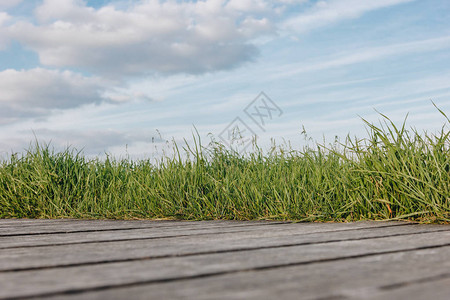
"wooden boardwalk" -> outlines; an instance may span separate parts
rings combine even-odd
[[[190,222],[186,221],[111,221],[89,220],[0,220],[0,299],[187,299],[434,299],[450,299],[450,225],[421,225],[403,222],[359,222],[346,224],[318,223],[250,222],[218,221]]]

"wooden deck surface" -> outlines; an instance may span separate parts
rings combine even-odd
[[[321,223],[248,222],[222,221],[110,221],[88,220],[0,220],[0,299],[216,299],[434,299],[450,299],[450,225],[421,225],[403,222],[360,222],[344,224]]]

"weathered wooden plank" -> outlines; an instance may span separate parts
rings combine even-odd
[[[32,247],[50,245],[59,245],[85,243],[93,242],[128,241],[147,239],[178,237],[183,237],[191,235],[216,234],[239,232],[246,232],[261,231],[266,232],[268,227],[264,225],[247,226],[243,224],[233,224],[235,225],[219,226],[169,226],[146,228],[136,228],[132,230],[101,231],[85,232],[75,232],[68,234],[45,234],[26,236],[11,236],[1,237],[1,242],[0,249],[23,247]],[[291,231],[289,222],[285,224],[271,224],[270,231],[280,232],[286,234]],[[319,228],[311,228],[313,231]]]
[[[181,224],[210,223],[213,224],[215,223],[222,224],[244,223],[251,224],[256,223],[261,224],[277,222],[281,222],[282,221],[264,220],[241,221],[233,220],[208,220],[204,221],[182,220],[171,220],[147,219],[125,220],[103,219],[0,219],[0,227],[22,226],[26,227],[27,226],[38,227],[44,225],[44,226],[51,225],[63,225],[68,223],[73,224],[88,224],[92,225],[99,224],[117,224],[121,225],[126,224],[126,225],[133,224],[145,223],[150,224],[159,224],[163,223],[176,224],[174,223]],[[367,222],[370,223],[375,223],[373,222]],[[379,221],[382,223],[384,221]]]
[[[67,296],[59,295],[61,299],[81,298],[86,299],[122,299],[131,294],[134,299],[309,299],[415,299],[419,300],[428,299],[448,299],[450,286],[447,279],[431,281],[426,279],[438,277],[440,272],[449,268],[450,251],[446,248],[382,255],[378,255],[355,259],[321,263],[277,269],[245,272],[180,281],[151,284],[125,288],[113,288],[95,292],[89,292]],[[399,289],[383,290],[379,287],[395,284],[401,284]]]
[[[35,220],[25,219],[0,219],[0,230],[0,234],[13,233],[24,234],[28,233],[32,234],[37,233],[51,233],[55,231],[65,230],[69,231],[73,228],[88,228],[92,229],[106,227],[116,228],[127,227],[145,228],[150,227],[173,226],[188,226],[200,224],[203,226],[235,226],[235,224],[252,226],[253,225],[270,224],[293,223],[288,221],[259,220],[251,221],[223,220],[196,221],[178,220],[118,220],[76,219],[39,219]],[[360,221],[348,223],[314,223],[317,224],[329,224],[336,225],[337,229],[341,226],[348,227],[360,226],[371,227],[385,226],[386,222],[392,225],[401,225],[413,222],[397,221]],[[301,223],[304,224],[311,224],[309,223]]]
[[[251,221],[247,223],[242,221],[167,221],[162,222],[156,221],[118,221],[83,220],[65,223],[47,224],[42,224],[35,226],[11,226],[0,228],[0,237],[19,235],[30,235],[62,233],[103,231],[114,230],[120,230],[144,228],[165,228],[169,227],[186,228],[209,227],[238,226],[242,226],[267,225],[287,223],[288,222],[269,222]]]
[[[391,289],[379,291],[378,289],[374,294],[365,297],[369,300],[401,299],[421,300],[425,299],[442,300],[448,300],[450,297],[450,277],[445,277],[434,281],[420,280],[420,277],[416,282],[402,286],[396,289]]]
[[[349,224],[315,223],[296,224],[292,223],[270,223],[270,228],[266,227],[267,223],[250,223],[253,225],[248,227],[247,223],[238,222],[234,223],[213,223],[207,222],[205,226],[200,226],[203,222],[194,226],[175,226],[175,224],[148,228],[139,228],[132,230],[117,230],[112,233],[108,231],[80,232],[75,232],[68,234],[48,234],[17,236],[8,236],[0,237],[0,249],[4,249],[13,247],[30,246],[57,245],[109,241],[120,241],[140,239],[165,238],[179,236],[213,234],[222,234],[234,232],[242,234],[248,230],[248,237],[267,236],[279,236],[306,233],[339,231],[344,230],[356,230],[364,228],[373,228],[372,222],[361,222]],[[395,222],[386,222],[384,223],[377,223],[376,228],[382,228],[392,226],[409,226],[413,223]]]
[[[450,232],[437,232],[423,234],[337,242],[290,247],[178,257],[130,262],[113,263],[56,269],[0,273],[0,297],[39,296],[47,297],[55,293],[75,293],[92,290],[103,290],[99,292],[82,293],[75,296],[85,299],[122,299],[131,296],[135,299],[270,299],[276,298],[289,299],[314,299],[318,298],[347,297],[363,298],[371,294],[373,290],[391,284],[413,283],[428,278],[432,278],[450,269]]]
[[[350,240],[363,240],[376,237],[375,241],[379,241],[390,234],[392,240],[396,238],[417,240],[421,237],[434,236],[440,238],[432,243],[439,243],[446,239],[450,234],[449,228],[427,226],[420,228],[418,224],[413,226],[399,226],[377,229],[348,230],[331,233],[301,234],[281,236],[260,233],[254,237],[247,234],[237,233],[202,235],[150,240],[138,240],[130,242],[125,241],[101,243],[68,245],[5,249],[0,250],[0,271],[16,269],[49,267],[118,261],[137,260],[144,258],[157,258],[173,256],[192,255],[203,253],[235,251],[263,248],[268,248]],[[446,230],[448,231],[433,233],[437,230]],[[319,244],[319,249],[324,245]]]
[[[28,229],[31,228],[48,228],[60,226],[64,228],[75,225],[94,226],[110,225],[123,226],[128,226],[131,224],[142,226],[142,224],[149,225],[154,225],[168,223],[185,223],[185,221],[181,221],[181,222],[165,220],[160,221],[142,220],[135,220],[131,221],[127,220],[100,220],[88,219],[84,220],[64,219],[46,219],[30,220],[26,219],[22,221],[14,219],[7,219],[0,223],[0,229],[5,229],[24,228]]]
[[[0,219],[0,226],[11,225],[15,224],[16,225],[30,225],[30,224],[34,225],[52,223],[57,223],[72,222],[76,219],[25,219],[22,218],[18,219]]]

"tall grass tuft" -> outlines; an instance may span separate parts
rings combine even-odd
[[[36,144],[22,155],[15,154],[0,164],[0,218],[7,218],[138,218],[211,219],[266,219],[312,221],[339,221],[405,219],[423,222],[450,222],[450,134],[444,127],[436,134],[420,133],[413,129],[406,129],[404,122],[400,128],[383,115],[384,121],[379,127],[364,120],[370,137],[363,139],[352,139],[348,137],[344,143],[327,146],[317,144],[315,148],[307,147],[300,151],[280,147],[265,153],[257,146],[253,152],[243,155],[227,149],[222,144],[212,143],[206,147],[202,146],[200,140],[195,140],[194,145],[187,144],[181,151],[175,143],[175,156],[165,157],[156,165],[147,160],[134,161],[129,159],[117,160],[108,156],[105,160],[95,159],[88,160],[81,153],[70,149],[56,153],[47,145]]]

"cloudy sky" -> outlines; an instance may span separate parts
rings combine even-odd
[[[0,0],[0,155],[22,150],[36,139],[49,142],[57,148],[71,145],[89,155],[111,154],[144,157],[167,140],[189,140],[195,128],[207,142],[211,135],[227,144],[236,125],[246,135],[255,134],[262,145],[269,143],[272,137],[278,142],[289,141],[294,145],[301,145],[303,128],[316,140],[366,134],[361,118],[376,122],[380,117],[375,110],[384,113],[400,124],[409,112],[408,124],[420,130],[434,131],[440,129],[445,120],[432,105],[431,100],[450,115],[450,0],[327,0],[323,1],[301,0],[141,0],[110,1],[106,0]]]

